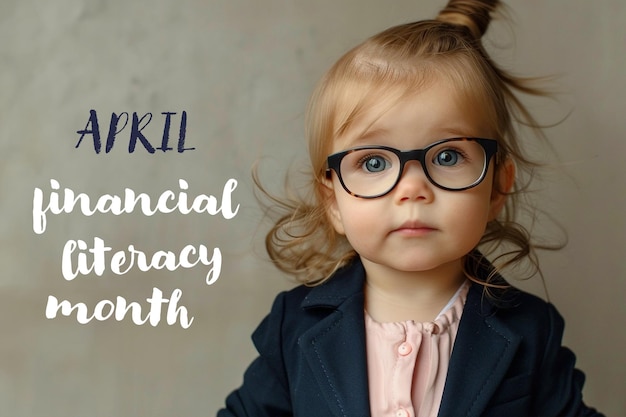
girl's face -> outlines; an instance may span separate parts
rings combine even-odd
[[[390,273],[396,271],[408,272],[447,271],[453,270],[460,273],[464,256],[476,247],[484,233],[487,222],[496,217],[506,198],[493,190],[494,161],[492,160],[485,178],[479,185],[464,191],[446,191],[435,186],[427,179],[419,161],[408,161],[398,183],[389,193],[381,197],[369,199],[355,197],[344,191],[335,172],[328,184],[330,201],[328,214],[337,232],[345,235],[352,246],[360,256],[368,272]],[[386,111],[382,105],[371,109],[334,142],[333,153],[354,147],[369,145],[384,145],[404,151],[423,148],[432,143],[446,138],[465,137],[492,138],[494,134],[481,115],[480,109],[463,103],[451,82],[440,79],[428,84],[418,92],[403,99]],[[503,169],[508,175],[512,174],[511,169]],[[505,177],[505,184],[511,182]]]

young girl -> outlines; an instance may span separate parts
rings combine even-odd
[[[268,254],[280,268],[302,278],[306,284],[278,296],[271,311],[252,336],[259,355],[246,372],[242,387],[232,393],[217,416],[325,416],[361,417],[366,416],[590,416],[599,414],[584,405],[581,393],[585,375],[574,368],[574,354],[561,346],[563,320],[552,305],[509,286],[499,273],[502,268],[535,256],[525,229],[513,220],[516,192],[520,187],[519,172],[529,171],[533,164],[523,156],[514,126],[515,122],[538,126],[512,92],[542,93],[497,67],[484,50],[481,40],[499,0],[452,0],[436,19],[395,26],[369,39],[343,56],[328,72],[315,91],[308,110],[308,143],[313,172],[314,202],[286,201],[281,204],[290,211],[277,222],[267,239]]]

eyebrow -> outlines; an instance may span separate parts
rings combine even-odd
[[[430,140],[434,142],[439,140],[455,138],[460,138],[483,137],[474,133],[468,131],[471,129],[460,129],[459,125],[458,127],[447,128],[441,130],[442,134],[433,136]],[[349,142],[356,144],[375,138],[385,137],[389,134],[389,130],[384,128],[377,128],[368,130],[364,133],[355,137]]]
[[[374,129],[369,129],[362,134],[359,135],[354,138],[354,142],[361,142],[370,139],[374,138],[388,135],[389,131],[388,129],[380,128],[376,128]]]

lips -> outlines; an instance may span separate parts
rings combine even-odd
[[[394,233],[398,233],[406,235],[415,235],[417,236],[427,234],[437,230],[436,228],[430,225],[420,221],[415,220],[411,220],[403,223],[398,227],[391,232]]]

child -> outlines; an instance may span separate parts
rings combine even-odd
[[[488,56],[480,42],[499,0],[451,0],[436,19],[391,27],[348,52],[327,73],[312,96],[307,118],[309,150],[313,171],[314,202],[283,202],[290,211],[279,220],[267,237],[268,253],[279,268],[304,278],[305,285],[278,295],[271,311],[252,336],[260,355],[246,371],[242,387],[230,395],[218,416],[344,416],[348,417],[377,416],[590,416],[599,414],[583,405],[581,391],[585,376],[574,368],[574,354],[561,346],[563,320],[552,305],[509,286],[499,273],[502,268],[535,256],[524,228],[513,220],[520,171],[529,171],[533,164],[522,155],[513,122],[537,126],[512,91],[541,95],[540,91],[499,69]],[[491,264],[477,247],[500,251]]]

